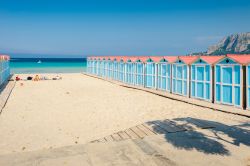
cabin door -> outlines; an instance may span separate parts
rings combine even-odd
[[[233,102],[233,89],[232,85],[233,81],[233,67],[231,66],[223,66],[222,69],[222,102],[225,104],[232,104]]]
[[[201,99],[205,98],[205,93],[204,95],[205,89],[204,91],[205,83],[204,85],[205,75],[205,67],[203,66],[197,66],[197,70],[196,74],[197,72],[197,78],[196,76],[197,80],[196,89],[197,87],[196,92],[196,96],[199,98],[203,98]]]
[[[182,95],[183,93],[183,65],[177,65],[176,68],[177,73],[176,74],[176,83],[177,87],[176,85],[176,91],[177,93]]]

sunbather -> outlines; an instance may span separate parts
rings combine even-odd
[[[34,79],[34,81],[39,81],[40,79],[38,75],[36,75]]]

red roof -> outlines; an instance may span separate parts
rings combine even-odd
[[[10,60],[10,57],[7,55],[0,55],[0,60]]]
[[[126,56],[122,57],[123,61],[127,62],[127,61],[131,60],[129,61],[134,62],[139,59],[137,58],[139,57],[134,56]]]
[[[116,56],[112,56],[108,58],[111,58],[109,59],[113,61],[116,60],[117,57]]]
[[[245,65],[250,63],[250,54],[239,54],[241,55],[237,54],[227,54],[227,58],[228,57],[234,60],[235,61],[240,64]]]
[[[226,56],[200,56],[200,59],[204,60],[206,62],[211,65],[215,64],[216,63],[225,57]]]
[[[198,56],[179,56],[179,59],[183,61],[184,63],[188,65],[192,63],[197,59],[200,57]]]
[[[150,59],[152,59],[152,61],[157,62],[159,62],[163,59],[165,59],[164,56],[150,56]]]
[[[170,63],[171,63],[175,62],[178,58],[178,56],[164,56],[165,59]]]
[[[145,62],[147,62],[148,58],[149,59],[151,58],[148,56],[140,56],[138,57],[140,61]]]

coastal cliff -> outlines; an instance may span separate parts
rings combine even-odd
[[[249,54],[250,52],[250,32],[246,32],[248,33],[243,33],[235,34],[228,36],[224,38],[217,44],[209,47],[207,51],[207,54],[212,55],[218,55],[231,53],[244,54]]]

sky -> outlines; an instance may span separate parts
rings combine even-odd
[[[250,31],[250,0],[0,0],[0,53],[6,53],[18,57],[79,57],[93,55],[184,55],[196,52],[205,51],[211,45],[215,44],[225,36],[237,33],[246,32]]]

